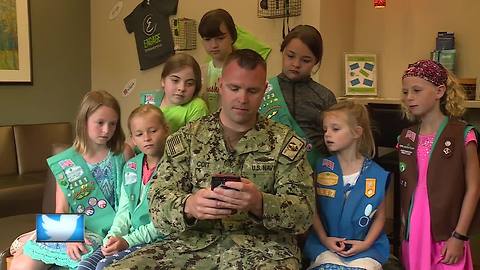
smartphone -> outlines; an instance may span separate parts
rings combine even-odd
[[[344,247],[343,251],[347,251],[352,248],[352,244],[345,243],[344,246]],[[340,242],[338,242],[335,244],[339,247],[341,246]]]
[[[240,182],[241,180],[240,176],[224,174],[215,174],[217,175],[212,175],[211,180],[211,188],[212,190],[217,187],[220,186],[224,188],[229,189],[229,188],[225,186],[225,182],[232,181],[236,182]]]

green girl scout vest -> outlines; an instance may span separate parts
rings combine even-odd
[[[310,164],[314,169],[317,160],[321,157],[320,151],[314,148],[312,143],[306,137],[305,133],[298,124],[289,111],[281,90],[277,77],[275,76],[269,80],[269,84],[265,93],[264,99],[258,111],[265,116],[265,117],[277,122],[288,126],[293,129],[295,133],[307,141],[307,157]]]
[[[86,162],[80,154],[76,152],[74,148],[70,148],[58,154],[47,159],[47,162],[56,180],[64,194],[68,202],[70,212],[85,214],[85,229],[95,233],[103,237],[106,235],[112,224],[115,214],[114,206],[110,205],[90,171]],[[113,172],[116,177],[115,192],[115,197],[119,199],[119,189],[122,179],[121,174],[124,161],[123,154],[112,155]]]
[[[143,195],[144,198],[139,198],[142,194],[142,174],[143,160],[145,155],[141,153],[129,160],[124,167],[124,179],[123,183],[125,190],[130,202],[129,205],[129,210],[131,217],[132,226],[130,231],[134,231],[141,226],[150,223],[149,202],[146,195],[147,195],[152,182],[151,180],[157,178],[157,171],[154,172],[146,186]]]

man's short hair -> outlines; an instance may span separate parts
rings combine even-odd
[[[266,72],[266,63],[262,56],[253,50],[249,49],[237,49],[239,50],[235,50],[230,54],[229,55],[225,61],[223,67],[223,71],[230,63],[235,61],[239,66],[243,68],[248,70],[252,70],[255,69],[259,64]]]

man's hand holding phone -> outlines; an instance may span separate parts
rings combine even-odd
[[[229,216],[238,210],[235,209],[221,206],[221,195],[213,191],[216,188],[221,188],[219,187],[228,188],[225,182],[234,181],[241,181],[240,176],[226,175],[213,175],[211,181],[211,188],[199,190],[188,197],[185,203],[184,212],[187,218],[193,218],[201,220],[210,219],[221,219]]]
[[[221,197],[215,199],[220,201],[216,204],[219,206],[217,207],[250,212],[259,218],[261,218],[263,214],[263,195],[252,182],[248,179],[235,176],[227,177],[223,176],[225,181],[220,181],[222,184],[218,186],[214,187],[212,176],[212,190]]]

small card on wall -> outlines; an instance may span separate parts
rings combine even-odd
[[[377,63],[375,54],[345,54],[345,71],[346,95],[366,95],[377,96]]]

